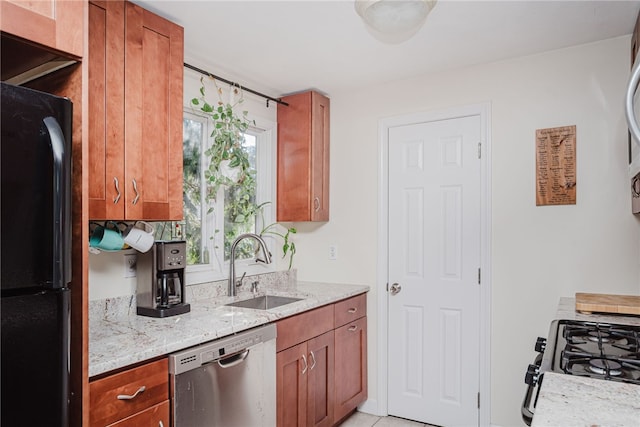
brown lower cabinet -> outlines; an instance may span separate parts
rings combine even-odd
[[[362,294],[337,303],[325,306],[278,321],[277,356],[277,427],[316,426],[334,426],[358,407],[367,398],[366,315],[366,295]]]
[[[366,400],[367,394],[367,320],[365,316],[336,329],[334,334],[335,350],[335,392],[334,421],[339,421],[355,409],[358,405]]]
[[[168,400],[112,424],[108,427],[140,427],[144,426],[155,427],[169,427],[170,407],[170,403]]]
[[[332,373],[334,366],[334,334],[332,330],[317,337],[280,352],[277,355],[277,426],[331,426],[333,422],[334,384]]]
[[[95,427],[115,426],[122,427],[170,427],[168,369],[168,360],[164,358],[153,362],[148,363],[91,381],[89,386],[90,394],[90,426]]]

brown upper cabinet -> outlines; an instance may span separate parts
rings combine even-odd
[[[83,49],[83,15],[85,3],[80,1],[58,0],[19,1],[9,0],[2,0],[0,4],[0,25],[2,32],[24,39],[78,58],[82,57]]]
[[[177,220],[183,217],[182,126],[183,84],[183,28],[132,3],[119,1],[91,1],[89,8],[89,219],[162,220]]]
[[[277,220],[281,222],[329,221],[329,130],[330,102],[328,98],[314,91],[307,91],[282,98],[289,106],[278,105],[278,155],[277,178]]]

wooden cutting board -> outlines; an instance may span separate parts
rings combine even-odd
[[[633,315],[640,315],[640,296],[624,295],[599,294],[591,293],[576,293],[576,311],[587,313],[597,312],[602,313],[609,313]]]

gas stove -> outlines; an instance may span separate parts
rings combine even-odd
[[[574,320],[557,320],[552,322],[549,337],[542,361],[541,371],[561,372],[567,374],[585,376],[607,380],[627,382],[634,384],[640,384],[640,326],[620,325],[605,323],[585,322]]]
[[[551,368],[552,371],[596,378],[640,384],[640,326],[632,326],[570,321],[558,321],[558,336],[561,332],[562,337],[557,339],[556,349],[561,348],[561,352],[556,350]]]
[[[552,372],[583,376],[605,380],[631,383],[640,385],[640,326],[570,320],[556,320],[551,323],[548,339],[538,337],[535,348],[538,353],[533,364],[529,365],[524,381],[528,386],[522,408],[522,417],[529,426],[534,415],[530,408],[535,388],[542,384],[544,372]]]

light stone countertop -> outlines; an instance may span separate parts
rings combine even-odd
[[[268,310],[257,310],[225,306],[226,303],[251,298],[251,294],[245,292],[234,298],[217,294],[208,296],[198,295],[199,290],[187,288],[187,301],[191,306],[191,311],[185,314],[161,319],[135,315],[135,296],[125,298],[93,302],[90,304],[89,325],[89,378],[139,362],[174,352],[293,315],[369,291],[369,286],[340,284],[299,282],[284,288],[275,289],[262,287],[258,293],[303,298],[302,300]]]
[[[636,427],[640,426],[640,386],[631,384],[579,376],[548,372],[544,374],[533,420],[532,427],[592,427],[601,426]]]
[[[607,323],[640,326],[640,316],[635,316],[615,314],[606,314],[602,313],[586,314],[575,311],[575,298],[567,297],[561,297],[559,303],[556,315],[556,319],[563,319]]]
[[[640,385],[545,371],[534,412],[532,427],[579,427],[621,426],[628,427],[640,427]],[[561,319],[640,326],[640,317],[610,314],[585,314],[575,311],[575,298],[560,298],[556,318]]]

